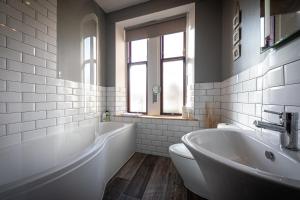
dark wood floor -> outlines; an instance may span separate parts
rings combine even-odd
[[[190,192],[184,187],[183,182],[175,168],[172,162],[169,158],[138,153],[135,153],[132,157],[109,182],[106,188],[103,200],[205,200]]]

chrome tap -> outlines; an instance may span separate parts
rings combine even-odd
[[[279,116],[280,122],[279,124],[273,123],[264,122],[256,120],[254,121],[254,125],[259,128],[262,128],[270,130],[277,131],[281,133],[281,145],[285,148],[290,149],[288,150],[298,151],[298,113],[284,112],[280,112],[282,113],[266,110],[263,111],[265,112],[275,114]]]

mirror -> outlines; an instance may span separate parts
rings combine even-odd
[[[274,48],[281,46],[294,39],[300,35],[300,0],[260,0],[260,13],[261,35],[261,50],[264,51],[269,48],[276,47]]]

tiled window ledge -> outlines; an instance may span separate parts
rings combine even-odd
[[[182,118],[182,116],[178,116],[166,115],[160,115],[156,116],[150,115],[127,115],[122,114],[118,115],[115,115],[115,117],[123,117],[140,118],[144,118],[155,119],[159,119],[176,120],[193,121],[199,121],[195,119],[190,119]]]

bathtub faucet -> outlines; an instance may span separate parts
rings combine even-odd
[[[282,113],[266,110],[263,111],[265,112],[278,115],[280,120],[280,123],[276,124],[277,123],[270,123],[256,120],[254,121],[254,125],[259,128],[262,128],[270,130],[277,131],[281,133],[281,145],[285,148],[294,151],[298,151],[298,113],[286,112],[280,112]]]

